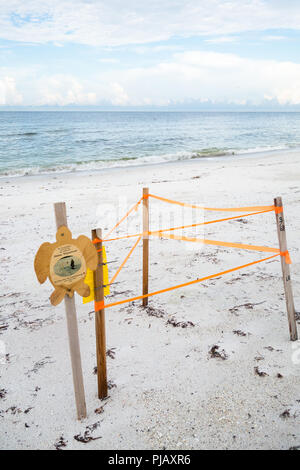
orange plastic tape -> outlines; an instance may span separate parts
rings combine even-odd
[[[117,224],[112,228],[104,238],[103,240],[105,240],[126,218],[130,215],[133,210],[136,210],[143,199],[143,197],[141,197],[137,203],[131,208]]]
[[[241,249],[258,251],[263,252],[267,252],[280,254],[280,255],[285,257],[286,264],[292,264],[291,259],[288,251],[282,252],[277,248],[268,247],[264,246],[249,245],[245,244],[228,242],[218,241],[205,239],[201,239],[189,237],[172,235],[168,235],[164,234],[163,237],[170,239],[180,240],[205,244],[218,246],[231,247]],[[158,233],[157,236],[161,236]]]
[[[228,208],[216,208],[206,207],[185,203],[184,203],[169,199],[161,197],[151,194],[149,194],[149,198],[150,197],[166,202],[186,207],[204,210],[211,211],[222,211],[227,212],[227,211],[231,212],[256,211],[272,211],[276,208],[275,207],[274,205],[270,206],[256,206],[250,207]]]
[[[196,238],[182,236],[170,235],[164,234],[163,237],[170,239],[180,240],[199,243],[203,244],[219,246],[236,248],[264,252],[276,253],[280,254],[280,250],[277,248],[268,247],[264,246],[259,246],[237,243],[227,242],[212,240]]]
[[[212,279],[250,266],[266,261],[276,257],[280,255],[279,253],[269,257],[252,262],[234,268],[198,279],[167,288],[157,291],[123,300],[106,304],[105,305],[104,301],[95,302],[95,312],[111,307],[119,305],[133,301],[156,295],[191,285],[202,282],[206,280]]]
[[[283,211],[283,207],[281,206],[277,206],[279,207],[275,206],[275,213],[278,214],[282,213]]]
[[[158,230],[147,232],[145,232],[146,235],[155,235],[168,231],[172,231],[187,228],[197,227],[198,226],[211,224],[225,221],[237,219],[241,217],[245,217],[260,214],[267,213],[273,211],[273,209],[269,209],[267,210],[245,214],[241,214],[236,216],[219,219],[189,225],[181,226],[165,229]],[[124,236],[108,239],[104,240],[107,242],[119,240],[136,237],[145,235],[144,234],[145,233],[138,233],[136,234],[132,234]]]
[[[115,274],[112,278],[110,282],[111,285],[114,282],[121,270],[125,265],[129,258],[133,252],[134,250],[137,246],[142,237],[140,236],[133,246],[128,254],[118,269]]]
[[[283,252],[280,253],[281,256],[285,257],[285,262],[288,264],[292,264],[292,263],[288,249],[287,251]]]

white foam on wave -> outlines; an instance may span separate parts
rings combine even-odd
[[[204,149],[197,151],[184,151],[159,155],[155,155],[140,157],[127,157],[119,159],[105,160],[95,160],[80,162],[69,163],[53,166],[39,166],[18,168],[0,171],[0,177],[19,177],[39,175],[59,173],[64,173],[99,170],[113,168],[121,168],[133,166],[157,164],[161,163],[200,159],[207,159],[227,157],[232,157],[240,155],[275,152],[285,150],[290,150],[292,146],[282,145],[283,146],[256,147],[245,149],[219,149],[215,148],[209,149]]]

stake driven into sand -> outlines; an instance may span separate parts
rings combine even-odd
[[[74,295],[71,299],[67,294],[64,298],[65,304],[68,331],[69,343],[74,387],[76,406],[78,419],[86,418],[87,415],[86,406],[84,385],[81,360],[80,347],[75,302]],[[57,229],[61,226],[67,226],[66,206],[64,202],[54,204]]]

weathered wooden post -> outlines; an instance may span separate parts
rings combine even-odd
[[[149,234],[148,236],[149,228],[149,188],[143,188],[143,281],[142,279],[143,287],[143,295],[148,295],[149,275]],[[148,305],[148,297],[142,299],[142,304],[144,307]]]
[[[295,341],[298,339],[297,328],[294,303],[291,280],[289,263],[287,265],[286,259],[284,255],[281,255],[281,263],[284,286],[287,312],[290,334],[291,341]],[[285,224],[282,201],[282,197],[278,197],[274,199],[276,219],[279,244],[280,251],[282,254],[287,253],[287,244]]]
[[[87,414],[86,409],[86,404],[82,369],[80,347],[75,302],[74,295],[71,299],[68,295],[65,295],[64,300],[67,320],[68,334],[73,377],[74,388],[78,419],[86,418]],[[67,223],[66,206],[64,202],[54,204],[56,223],[58,229],[62,226],[67,227]]]
[[[105,312],[105,309],[100,310],[95,312],[96,347],[97,363],[98,393],[99,400],[107,397],[108,393],[107,382],[106,350]],[[97,268],[94,272],[94,296],[95,302],[104,302],[103,268],[102,236],[102,229],[92,229],[92,240],[100,240],[95,244],[98,254],[98,264]]]

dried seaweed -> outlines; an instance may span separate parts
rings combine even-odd
[[[177,321],[173,318],[167,320],[166,324],[169,324],[173,326],[173,327],[177,327],[186,328],[190,326],[193,327],[196,325],[193,322],[189,321],[184,322],[184,321],[179,322]]]
[[[87,425],[85,432],[82,434],[75,435],[74,438],[77,441],[85,444],[91,442],[89,441],[94,441],[102,438],[100,437],[94,437],[91,435],[91,431],[92,432],[99,427],[100,423],[101,422],[98,422],[92,425],[88,426]]]
[[[62,448],[67,446],[68,441],[65,441],[64,437],[62,435],[56,442],[54,445],[55,449],[57,450],[61,450]]]
[[[290,415],[290,410],[288,409],[284,410],[286,411],[282,411],[284,412],[280,414],[280,418],[285,419],[292,417],[291,413]]]
[[[257,375],[261,377],[265,377],[269,375],[266,372],[260,371],[258,367],[256,366],[254,369],[256,375]]]
[[[111,380],[109,380],[107,384],[108,389],[111,390],[112,388],[116,388],[118,386]]]
[[[148,316],[152,316],[155,317],[160,318],[164,317],[166,313],[161,309],[155,308],[151,306],[149,306],[144,309]]]
[[[227,360],[228,358],[228,356],[225,350],[220,350],[220,348],[218,345],[213,345],[209,351],[209,354],[211,358],[219,358],[223,360]]]
[[[111,348],[106,351],[106,356],[110,357],[112,359],[116,358],[115,357],[115,353],[116,355],[115,350],[117,348]]]
[[[252,310],[254,306],[260,305],[266,302],[264,301],[257,303],[250,303],[250,302],[243,304],[235,306],[229,309],[230,312],[232,313],[236,313],[239,309],[244,307],[246,309],[250,309]]]
[[[240,330],[233,330],[233,333],[239,336],[246,337],[247,335],[247,334]]]

